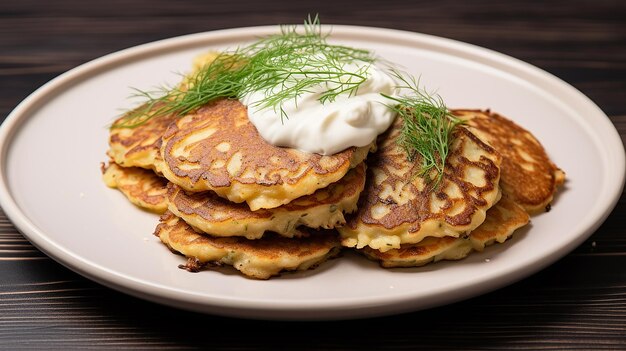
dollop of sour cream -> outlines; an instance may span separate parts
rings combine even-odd
[[[325,155],[335,154],[353,146],[360,147],[370,144],[391,125],[396,114],[386,105],[392,102],[380,94],[384,93],[390,96],[396,95],[396,83],[384,70],[370,63],[351,62],[344,67],[348,71],[357,72],[363,65],[367,65],[367,78],[352,95],[340,94],[332,101],[327,101],[322,104],[319,100],[321,94],[337,85],[329,83],[311,87],[303,94],[294,99],[285,100],[279,107],[260,108],[258,102],[264,100],[269,92],[255,91],[245,96],[242,100],[248,107],[249,119],[256,127],[261,136],[270,144],[297,149],[307,152]],[[286,114],[286,118],[281,116],[280,106]]]

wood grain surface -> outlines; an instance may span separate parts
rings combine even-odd
[[[147,302],[111,290],[69,271],[34,248],[0,211],[0,350],[35,349],[150,349],[272,350],[279,349],[318,350],[378,349],[397,350],[626,350],[626,197],[622,196],[611,216],[587,241],[553,265],[517,283],[479,297],[428,310],[394,316],[347,321],[315,322],[280,322],[233,319],[189,312]],[[90,1],[70,0],[47,1],[0,1],[0,115],[3,119],[20,101],[50,79],[94,58],[139,44],[185,34],[225,28],[299,22],[309,13],[319,13],[326,24],[351,24],[401,29],[455,39],[502,52],[537,66],[565,80],[591,98],[609,116],[624,141],[626,137],[626,1],[570,1],[369,1],[211,1],[133,0]]]

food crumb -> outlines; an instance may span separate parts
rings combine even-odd
[[[591,245],[594,249],[596,247],[596,243],[594,240],[591,244]]]
[[[483,261],[486,262],[490,262],[490,260],[491,259],[487,258]]]

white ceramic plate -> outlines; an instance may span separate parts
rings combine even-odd
[[[603,222],[619,198],[624,181],[624,148],[614,126],[596,105],[573,87],[537,68],[501,54],[451,40],[402,31],[333,25],[331,40],[369,49],[420,77],[422,86],[439,93],[450,108],[490,108],[507,116],[533,132],[541,140],[555,163],[567,173],[567,179],[550,212],[532,218],[532,225],[516,233],[513,239],[457,262],[442,262],[415,269],[381,269],[377,264],[352,254],[326,263],[312,271],[286,275],[266,281],[249,280],[227,269],[205,271],[195,274],[176,268],[184,259],[169,252],[152,233],[158,218],[134,207],[119,192],[106,187],[101,180],[99,163],[106,160],[107,125],[121,110],[131,106],[130,87],[148,89],[179,80],[179,73],[188,71],[193,57],[205,50],[231,48],[256,36],[277,33],[278,26],[225,30],[180,37],[144,45],[108,55],[71,70],[37,90],[13,110],[0,129],[1,152],[0,205],[19,230],[44,253],[73,270],[104,285],[144,299],[182,308],[213,314],[249,318],[309,320],[359,318],[419,310],[464,299],[502,287],[546,267],[578,246]]]

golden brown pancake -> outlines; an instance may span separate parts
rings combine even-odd
[[[541,143],[535,138],[533,134],[509,119],[499,114],[486,110],[459,110],[451,110],[454,115],[466,121],[472,131],[500,152],[503,157],[501,168],[501,179],[500,183],[503,193],[507,194],[517,203],[532,214],[546,210],[552,201],[557,188],[564,183],[565,173],[552,162]]]
[[[341,246],[334,231],[312,231],[309,236],[298,238],[287,238],[276,235],[266,235],[261,239],[251,240],[240,237],[218,238],[196,232],[184,221],[168,211],[160,219],[154,233],[167,246],[173,251],[188,257],[188,263],[183,267],[193,272],[205,268],[208,264],[232,266],[246,276],[255,279],[268,279],[285,271],[300,271],[312,269],[316,267],[326,260],[339,254]]]
[[[365,165],[364,161],[350,171],[341,179],[325,188],[317,190],[315,193],[298,198],[285,205],[271,209],[260,209],[252,212],[246,203],[234,203],[218,196],[211,191],[199,192],[194,193],[185,191],[178,186],[170,183],[168,192],[169,210],[196,229],[218,237],[229,236],[244,236],[248,239],[258,239],[266,232],[271,231],[287,237],[298,236],[302,234],[297,228],[302,225],[307,227],[330,229],[345,224],[344,213],[349,213],[355,211],[359,195],[363,189],[365,182]]]
[[[109,187],[118,189],[134,204],[147,210],[161,214],[167,209],[167,180],[157,175],[153,171],[137,167],[121,167],[111,160],[107,166],[103,164],[102,169],[104,182]]]
[[[428,237],[416,244],[404,244],[398,249],[394,249],[383,252],[367,247],[357,251],[378,262],[385,268],[397,267],[416,267],[443,260],[457,260],[467,257],[473,250],[482,251],[487,246],[497,243],[502,243],[512,236],[513,232],[529,223],[529,215],[524,209],[505,196],[500,201],[488,210],[486,220],[466,238],[442,237]]]
[[[339,180],[352,168],[364,160],[373,145],[359,148],[352,147],[334,155],[324,156],[271,145],[262,138],[248,118],[245,106],[238,101],[221,99],[204,106],[196,111],[177,120],[169,126],[163,137],[161,152],[164,163],[160,170],[170,181],[188,191],[196,192],[210,190],[214,191],[220,196],[237,203],[246,202],[253,211],[263,208],[273,208],[286,204],[299,197],[310,194]]]
[[[177,115],[173,114],[167,114],[148,119],[145,123],[132,128],[119,127],[110,129],[109,142],[109,149],[106,154],[115,161],[114,162],[123,167],[139,167],[156,170],[156,165],[160,160],[160,154],[161,138],[170,123],[177,119]],[[116,120],[114,124],[122,120],[124,115]]]
[[[442,237],[446,236],[459,237],[476,228],[484,221],[486,212],[501,197],[498,185],[500,176],[499,167],[501,160],[499,153],[465,128],[460,126],[453,131],[453,140],[446,163],[443,178],[435,190],[428,186],[424,177],[419,175],[421,161],[419,157],[413,162],[408,161],[406,152],[397,142],[403,121],[399,117],[391,128],[378,139],[379,149],[367,159],[368,168],[366,185],[359,201],[357,212],[350,218],[345,226],[339,228],[343,246],[361,248],[368,246],[381,251],[400,248],[400,244],[417,244],[427,236]]]

